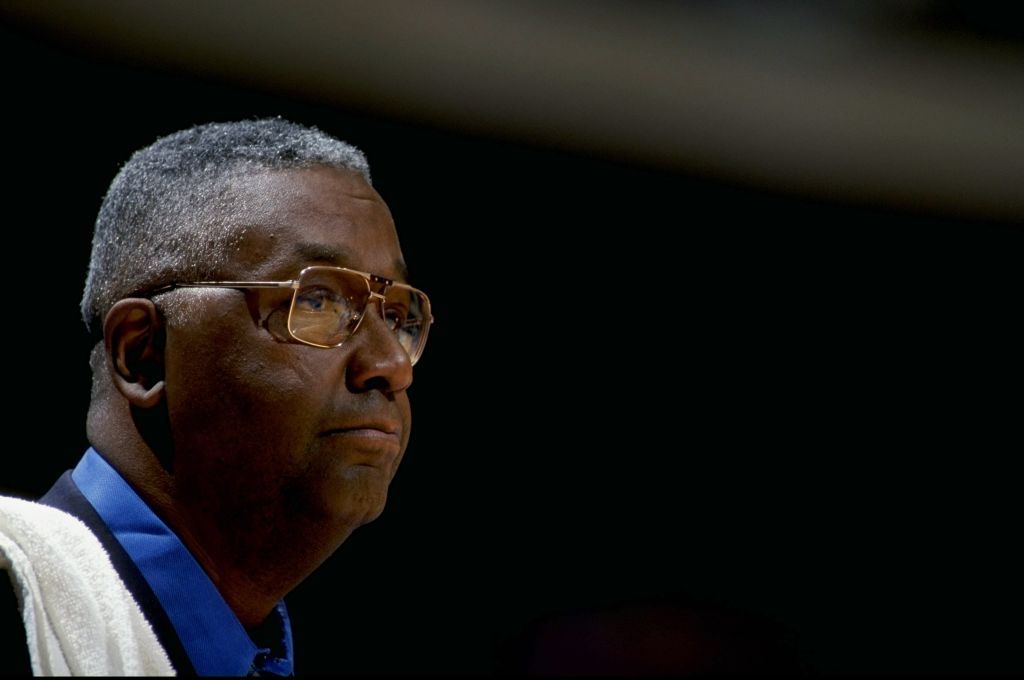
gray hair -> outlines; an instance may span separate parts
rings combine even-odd
[[[121,298],[176,282],[213,277],[226,260],[231,239],[236,237],[225,217],[232,203],[226,188],[232,179],[262,169],[279,170],[324,166],[359,172],[370,183],[369,165],[361,151],[316,129],[277,118],[200,125],[160,138],[151,145],[134,153],[112,182],[100,208],[95,225],[90,263],[81,304],[81,314],[90,333],[102,332],[102,321],[108,309]]]

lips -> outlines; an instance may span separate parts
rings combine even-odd
[[[390,421],[370,421],[368,422],[346,424],[339,426],[333,427],[320,433],[321,437],[350,434],[368,436],[383,436],[398,437],[401,427],[398,423]]]
[[[402,444],[399,425],[389,421],[373,421],[367,422],[353,423],[331,428],[321,433],[320,438],[324,445],[341,455],[339,461],[354,468],[363,466],[393,471],[395,463],[401,454]]]

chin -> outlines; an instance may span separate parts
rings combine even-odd
[[[328,496],[325,508],[330,520],[335,523],[340,523],[344,526],[350,527],[349,531],[377,519],[383,513],[387,499],[387,489],[367,488],[355,488],[349,487]]]
[[[286,491],[285,513],[291,516],[287,523],[294,528],[299,528],[307,539],[323,546],[339,546],[357,528],[372,521],[381,515],[386,504],[388,493],[388,483],[378,474],[339,474],[335,469],[334,474],[329,474],[316,478],[310,475],[303,478],[300,483],[292,483]]]
[[[377,507],[370,510],[366,513],[361,523],[361,525],[367,524],[377,519],[383,514],[385,503],[381,502]]]
[[[386,506],[387,498],[387,491],[386,489],[372,498],[362,498],[364,511],[362,525],[371,522],[381,516]]]

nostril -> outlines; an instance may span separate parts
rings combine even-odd
[[[389,380],[383,376],[373,376],[363,382],[363,389],[366,391],[370,391],[377,390],[385,394],[389,394],[393,391]]]

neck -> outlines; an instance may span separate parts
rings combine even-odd
[[[153,446],[139,434],[127,405],[123,403],[91,408],[88,423],[89,441],[111,464],[155,514],[175,533],[212,581],[245,628],[252,628],[263,622],[276,605],[313,567],[306,569],[287,563],[282,550],[273,551],[263,546],[252,545],[251,538],[265,536],[258,526],[219,526],[213,519],[237,514],[229,510],[210,507],[209,503],[196,502],[160,460],[160,446]]]

